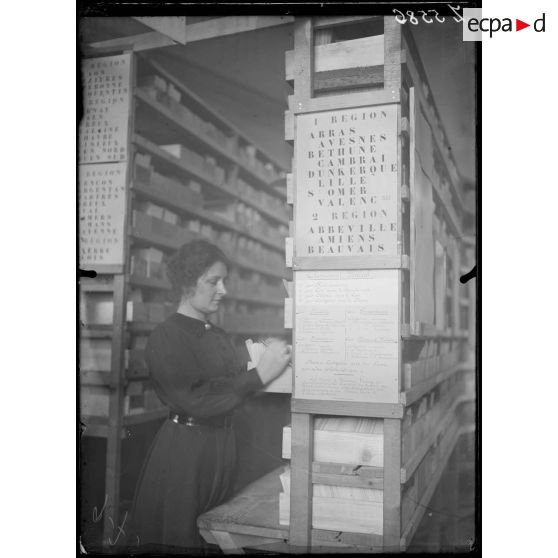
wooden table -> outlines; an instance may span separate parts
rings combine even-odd
[[[284,470],[280,467],[247,486],[227,502],[205,513],[198,518],[198,525],[201,534],[207,542],[219,545],[224,554],[243,554],[243,548],[248,548],[285,553],[299,553],[304,550],[288,545],[289,528],[279,524],[279,494],[282,488],[279,476]],[[352,534],[313,529],[312,534],[312,553],[379,552],[379,548],[373,549],[367,545],[361,545],[366,539],[366,535]]]

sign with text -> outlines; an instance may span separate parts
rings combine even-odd
[[[116,162],[126,160],[128,156],[127,151],[127,144],[131,91],[131,55],[120,55],[100,58],[87,59],[82,62],[83,96],[83,118],[80,124],[79,137],[79,162],[83,164],[88,163]]]
[[[126,163],[105,163],[101,164],[79,166],[79,225],[80,267],[99,265],[124,265],[124,229],[126,202]]]
[[[296,124],[296,201],[295,210],[296,226],[295,253],[296,257],[375,255],[398,255],[397,144],[397,105],[385,105],[364,108],[339,110],[299,115]]]
[[[338,270],[334,271],[297,271],[295,277],[295,398],[345,401],[397,403],[399,395],[399,298],[398,287],[400,279],[398,270]]]

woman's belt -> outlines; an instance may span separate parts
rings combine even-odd
[[[232,426],[232,415],[225,415],[203,418],[194,417],[186,415],[179,414],[171,411],[169,414],[169,419],[176,424],[182,424],[188,426],[208,426],[218,428],[228,428]]]

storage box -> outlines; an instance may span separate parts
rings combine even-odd
[[[360,419],[370,421],[369,427],[373,432],[367,433],[328,430],[314,429],[314,461],[383,467],[383,421],[379,419]],[[283,429],[283,448],[282,457],[290,460],[291,452],[291,427],[286,425]],[[340,417],[338,424],[340,428],[344,427],[344,423],[348,425],[350,421]]]
[[[337,498],[326,498],[314,496],[312,502],[312,527],[316,529],[381,535],[383,531],[383,503],[361,500],[353,500]],[[283,493],[279,493],[279,521],[281,525],[290,525],[290,495]]]
[[[160,76],[155,74],[154,74],[143,77],[140,82],[140,87],[153,87],[157,89],[162,92],[167,92],[168,85],[166,80]]]
[[[108,388],[99,386],[81,386],[80,391],[80,412],[82,416],[96,416],[107,417],[109,413],[109,395]]]
[[[178,103],[180,103],[182,94],[181,93],[172,83],[169,83],[167,87],[167,93],[170,98]]]
[[[96,293],[80,299],[80,320],[87,325],[111,325],[113,322],[113,314],[114,308],[113,297],[111,293],[104,293],[100,294]]]
[[[111,368],[112,340],[104,339],[81,339],[80,343],[79,366],[81,371],[94,371],[109,372]]]

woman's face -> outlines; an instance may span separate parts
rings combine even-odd
[[[227,267],[221,262],[216,262],[200,277],[198,278],[194,293],[189,296],[187,300],[194,309],[203,314],[209,314],[217,311],[221,300],[226,294],[226,290],[224,284],[227,274]]]

